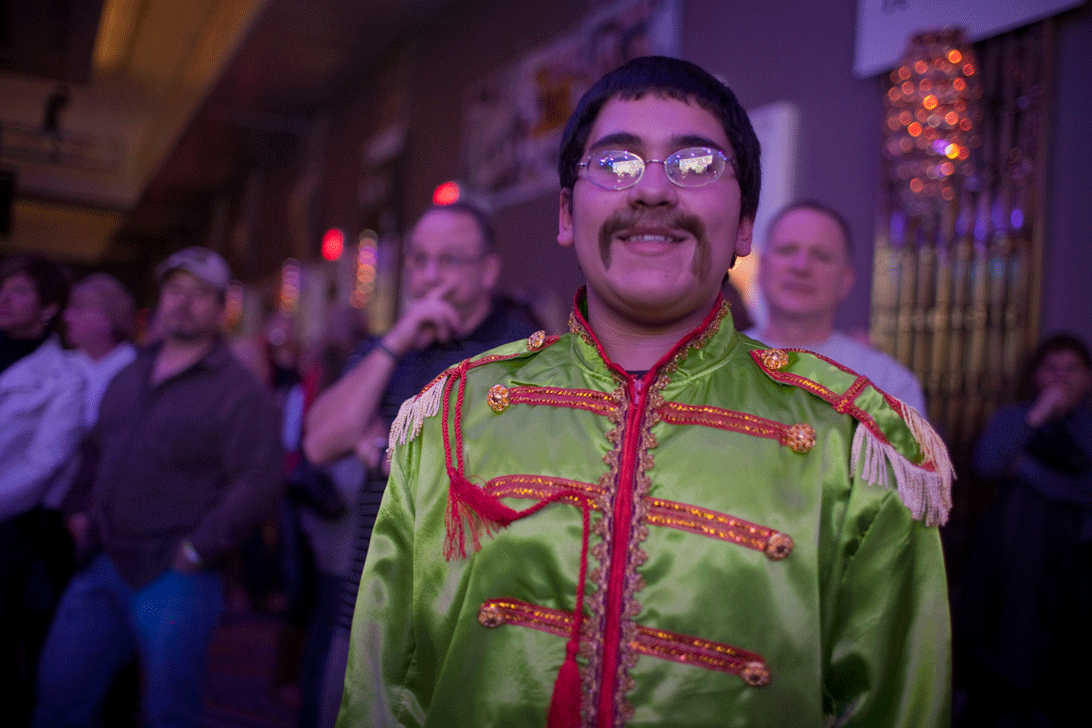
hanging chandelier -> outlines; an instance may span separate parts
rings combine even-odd
[[[953,201],[960,186],[975,178],[973,151],[982,144],[979,128],[982,117],[980,71],[971,46],[964,39],[960,28],[921,33],[913,37],[897,67],[890,73],[890,86],[885,97],[884,151],[890,162],[890,175],[908,212],[921,214],[932,210],[939,201]]]

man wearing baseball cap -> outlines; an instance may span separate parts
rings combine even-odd
[[[35,726],[93,726],[116,672],[136,653],[144,675],[143,715],[150,726],[197,726],[208,646],[223,609],[222,563],[224,556],[241,543],[273,507],[279,495],[281,458],[276,410],[270,395],[232,356],[220,330],[230,272],[225,260],[211,250],[193,247],[175,253],[155,270],[161,286],[158,311],[162,340],[139,353],[135,361],[118,374],[105,392],[92,438],[99,459],[91,483],[75,487],[74,501],[86,509],[90,526],[83,552],[85,565],[66,590],[44,650],[39,675],[40,690]]]

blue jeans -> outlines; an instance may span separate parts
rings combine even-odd
[[[139,655],[144,680],[143,711],[147,723],[152,727],[193,728],[199,726],[209,644],[224,608],[224,593],[221,573],[207,570],[193,575],[169,570],[142,589],[132,590],[109,558],[100,554],[87,568],[75,576],[64,593],[45,645],[39,668],[39,690],[33,725],[42,728],[97,726],[105,697],[117,673],[135,654]]]

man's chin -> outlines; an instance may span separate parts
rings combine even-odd
[[[698,315],[705,315],[720,290],[711,292],[709,296],[696,296],[694,286],[683,290],[653,286],[631,288],[618,292],[612,297],[626,317],[636,323],[655,326],[669,325],[683,319]]]
[[[210,336],[209,332],[191,329],[176,328],[167,331],[166,335],[172,339],[181,343],[189,343],[202,340]]]

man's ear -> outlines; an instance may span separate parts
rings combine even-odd
[[[572,188],[563,188],[560,193],[559,208],[559,231],[557,239],[559,244],[563,246],[569,246],[573,244],[572,203]]]
[[[502,262],[500,257],[496,252],[491,252],[484,256],[481,272],[482,280],[485,289],[491,291],[495,289],[498,283],[502,266]]]
[[[47,323],[55,318],[60,311],[60,303],[54,302],[42,308],[42,314],[41,314],[43,322]]]
[[[853,287],[855,280],[855,274],[854,270],[847,261],[840,275],[838,297],[839,302],[845,301]]]
[[[737,230],[737,236],[735,244],[735,253],[737,257],[744,257],[750,254],[752,246],[752,240],[754,219],[745,217],[740,220]]]

